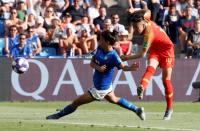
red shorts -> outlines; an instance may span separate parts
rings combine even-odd
[[[172,48],[169,49],[164,51],[161,51],[151,50],[149,55],[148,59],[152,59],[152,58],[156,59],[159,63],[160,68],[173,68],[175,60],[174,53],[174,49]]]

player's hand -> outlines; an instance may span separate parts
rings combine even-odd
[[[99,67],[98,70],[98,71],[103,73],[104,72],[105,72],[107,68],[106,65],[103,65]]]
[[[140,63],[139,62],[135,62],[131,65],[131,69],[134,71],[138,70],[140,66]]]

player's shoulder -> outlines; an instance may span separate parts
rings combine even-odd
[[[151,20],[146,20],[146,25],[145,29],[144,34],[145,35],[149,34],[152,30],[153,26],[153,24]]]

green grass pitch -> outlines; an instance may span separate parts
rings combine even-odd
[[[0,131],[200,131],[200,103],[178,102],[174,103],[174,113],[171,121],[166,121],[162,120],[165,108],[165,102],[137,102],[136,104],[145,108],[146,116],[146,121],[142,121],[132,112],[124,109],[118,106],[105,102],[96,102],[85,105],[81,107],[74,113],[68,116],[64,117],[59,120],[45,120],[45,117],[49,114],[54,113],[58,109],[63,107],[69,103],[66,102],[0,102]]]

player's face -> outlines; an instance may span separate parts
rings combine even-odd
[[[136,32],[140,34],[144,31],[145,27],[145,22],[144,21],[140,21],[142,22],[133,23],[133,27]]]

